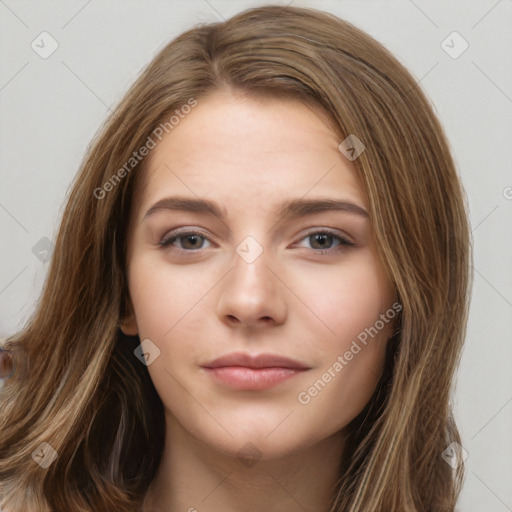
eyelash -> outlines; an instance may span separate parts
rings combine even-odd
[[[330,249],[310,249],[313,251],[322,256],[329,256],[339,252],[344,248],[356,246],[353,242],[351,242],[332,231],[327,229],[315,231],[309,233],[300,240],[300,242],[314,235],[322,234],[327,235],[339,240],[339,244]],[[183,231],[163,238],[158,245],[162,247],[163,249],[168,248],[177,240],[181,238],[185,238],[188,236],[197,236],[211,242],[209,238],[197,231]],[[199,252],[200,249],[192,250],[183,249],[175,247],[174,250],[184,253],[194,253]]]

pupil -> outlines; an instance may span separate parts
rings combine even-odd
[[[326,245],[325,244],[326,238],[329,238],[330,236],[330,235],[323,233],[325,234],[319,234],[315,235],[317,242],[320,241],[320,244],[322,247]]]
[[[197,235],[190,235],[187,237],[189,241],[192,240],[193,240],[192,244],[190,244],[194,246],[197,245],[197,242],[199,238]]]

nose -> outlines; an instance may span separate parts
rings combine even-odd
[[[273,325],[280,325],[285,321],[287,313],[287,306],[284,295],[285,288],[276,270],[272,268],[271,255],[264,250],[255,261],[248,262],[235,251],[233,259],[233,268],[223,280],[217,307],[217,313],[222,322],[232,327],[258,328]]]

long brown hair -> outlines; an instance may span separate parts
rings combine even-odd
[[[430,104],[409,72],[378,42],[348,22],[313,9],[267,6],[244,11],[225,22],[201,25],[187,31],[164,47],[137,79],[90,146],[67,201],[45,285],[35,311],[21,332],[7,339],[6,347],[21,361],[12,377],[6,381],[1,397],[0,438],[0,495],[7,512],[24,510],[79,511],[138,511],[160,461],[164,439],[163,407],[145,367],[132,353],[141,340],[124,336],[118,328],[128,305],[125,259],[128,220],[145,162],[130,160],[164,122],[166,132],[172,129],[170,118],[222,86],[251,95],[291,96],[321,108],[330,115],[342,141],[352,133],[367,146],[354,163],[369,200],[371,223],[379,252],[402,306],[399,329],[389,346],[387,366],[368,408],[351,424],[350,450],[340,467],[339,486],[332,498],[332,512],[453,511],[462,480],[462,464],[454,471],[441,456],[451,442],[461,442],[450,408],[452,382],[465,336],[470,288],[470,240],[464,196],[444,132]],[[46,447],[45,442],[56,452],[56,459],[44,470],[33,456]]]

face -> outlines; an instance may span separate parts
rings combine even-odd
[[[370,227],[367,201],[350,161],[337,149],[340,142],[325,115],[294,100],[250,98],[223,91],[204,98],[150,153],[138,206],[131,219],[127,263],[132,314],[122,323],[125,334],[138,334],[149,356],[148,370],[165,407],[167,424],[226,454],[238,455],[251,442],[264,460],[285,456],[337,435],[366,405],[382,372],[387,339],[392,335],[394,313],[392,287],[379,260]],[[253,356],[264,354],[289,358],[292,362],[261,360],[262,369],[247,369],[245,361],[228,361],[222,370],[207,368],[214,359],[235,353]]]

